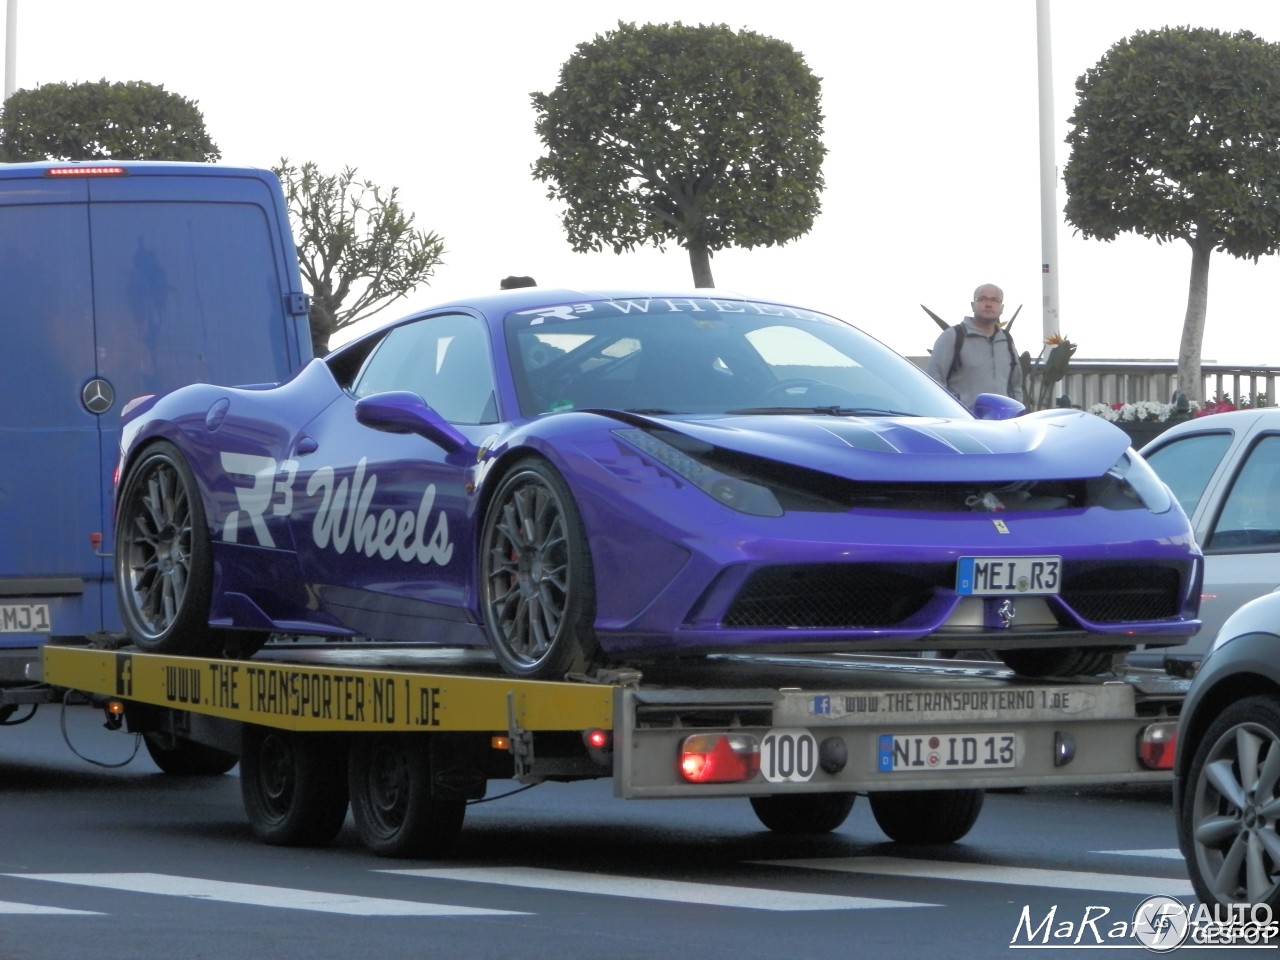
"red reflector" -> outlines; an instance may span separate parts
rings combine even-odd
[[[1168,770],[1173,768],[1177,742],[1177,721],[1165,721],[1151,724],[1144,728],[1140,736],[1138,751],[1139,760],[1147,769],[1160,770]]]
[[[599,749],[603,749],[609,745],[610,738],[608,732],[600,729],[593,729],[586,732],[585,737],[588,746]]]
[[[109,166],[86,166],[52,167],[45,172],[47,177],[83,177],[106,176],[124,176],[128,172],[121,166],[111,165]]]
[[[759,746],[755,737],[743,734],[698,734],[686,738],[682,743],[679,765],[680,772],[686,781],[696,783],[739,782],[751,779],[758,774],[760,762]]]

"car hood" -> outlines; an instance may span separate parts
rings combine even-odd
[[[896,417],[850,417],[821,414],[724,416],[704,419],[651,417],[646,419],[722,449],[779,461],[855,480],[874,481],[1007,481],[1088,478],[1104,475],[1130,444],[1126,433],[1097,416],[1076,410],[1049,410],[1003,421],[967,421],[936,418]]]

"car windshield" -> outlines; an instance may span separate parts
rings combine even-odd
[[[740,412],[768,415],[811,411],[840,415],[972,418],[964,408],[914,364],[845,322],[817,312],[765,303],[707,298],[638,298],[554,305],[512,313],[506,320],[506,340],[522,414],[527,417],[570,409],[610,408],[659,414]]]

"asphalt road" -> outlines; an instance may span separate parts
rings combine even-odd
[[[72,753],[113,764],[129,759],[135,738],[105,731],[95,710],[44,708],[27,724],[0,730],[0,960],[232,958],[474,958],[772,960],[779,958],[990,958],[1008,951],[1058,957],[1073,944],[1059,935],[1067,922],[1081,929],[1091,957],[1141,955],[1142,944],[1130,937],[1096,949],[1084,917],[1105,933],[1153,894],[1192,900],[1186,869],[1177,853],[1167,788],[1154,786],[991,794],[970,836],[949,847],[902,847],[885,841],[862,798],[840,831],[800,839],[769,834],[742,800],[625,801],[613,798],[609,781],[545,785],[470,807],[460,844],[448,861],[381,860],[362,849],[349,826],[323,850],[264,847],[253,837],[241,808],[238,777],[184,778],[161,775],[142,750],[127,766],[95,766]],[[1271,951],[1231,949],[1229,955],[1277,955]],[[494,783],[491,796],[514,789],[514,784]],[[1024,949],[1047,938],[1054,951]]]

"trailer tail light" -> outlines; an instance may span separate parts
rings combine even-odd
[[[592,728],[581,731],[584,745],[591,760],[605,767],[611,767],[613,754],[613,737],[609,731],[599,728]]]
[[[747,781],[755,777],[760,770],[760,746],[756,737],[746,734],[711,733],[693,735],[685,738],[680,747],[679,772],[686,781],[693,783],[719,783]]]
[[[1147,725],[1142,731],[1139,738],[1138,751],[1139,760],[1145,767],[1155,770],[1169,770],[1173,768],[1177,742],[1178,721],[1163,721]]]

